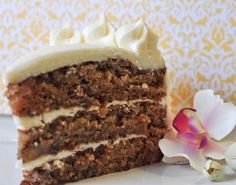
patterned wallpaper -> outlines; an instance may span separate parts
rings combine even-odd
[[[136,20],[141,17],[145,20],[148,24],[159,36],[159,47],[160,47],[169,69],[169,73],[172,83],[172,88],[171,95],[173,99],[172,103],[174,112],[180,109],[181,106],[189,105],[195,92],[199,89],[208,88],[212,88],[224,97],[228,101],[232,101],[236,104],[236,0],[230,0],[140,0],[57,0],[42,1],[34,0],[20,1],[14,0],[0,0],[0,74],[5,67],[17,58],[35,49],[47,44],[50,30],[57,28],[67,22],[71,22],[74,28],[82,28],[94,20],[104,11],[114,26],[118,27],[123,24]],[[0,80],[0,113],[9,113],[6,100],[2,97],[4,88]]]

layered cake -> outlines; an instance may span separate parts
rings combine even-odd
[[[166,121],[167,111],[166,99],[167,95],[166,76],[166,68],[162,57],[157,47],[158,37],[140,20],[136,22],[122,27],[116,30],[103,16],[91,25],[87,26],[82,32],[73,29],[68,25],[52,33],[50,39],[50,46],[34,52],[18,60],[6,69],[4,79],[7,89],[5,94],[9,102],[19,134],[18,157],[22,162],[23,175],[25,180],[23,184],[51,185],[77,181],[86,178],[129,169],[158,162],[163,158],[159,148],[158,143],[167,131]]]

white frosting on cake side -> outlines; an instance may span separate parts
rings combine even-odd
[[[62,108],[57,110],[53,110],[49,112],[46,112],[40,115],[34,116],[33,117],[27,116],[21,117],[17,116],[13,116],[15,125],[16,125],[17,129],[22,130],[27,130],[31,128],[44,125],[50,123],[54,120],[61,116],[75,116],[75,115],[78,111],[82,111],[87,110],[83,107],[77,106],[69,108]],[[114,100],[106,105],[107,109],[108,108],[113,105],[121,105],[134,106],[135,103],[142,102],[148,102],[153,103],[154,101],[150,99],[134,99],[136,100],[122,101]],[[92,106],[86,111],[94,111],[92,110],[98,111],[100,107],[96,106]],[[160,104],[163,102],[159,102]]]
[[[5,70],[3,77],[4,84],[15,83],[22,81],[31,76],[36,76],[42,73],[49,72],[61,67],[75,65],[88,61],[100,61],[107,60],[107,58],[121,58],[129,60],[140,68],[147,69],[147,68],[156,69],[164,67],[164,62],[160,52],[157,47],[158,38],[147,26],[142,20],[123,26],[116,31],[103,15],[102,17],[92,24],[88,26],[80,33],[80,31],[72,29],[70,25],[66,25],[57,31],[52,33],[50,37],[50,46],[31,53],[28,55],[19,59]]]
[[[89,148],[91,148],[94,150],[101,145],[107,145],[109,144],[109,140],[105,140],[96,143],[82,144],[77,146],[74,150],[70,151],[66,150],[61,151],[54,155],[46,155],[32,161],[27,163],[23,163],[22,165],[22,169],[25,170],[31,170],[37,167],[41,166],[45,163],[55,160],[59,160],[75,154],[76,152],[85,150]],[[146,136],[145,135],[141,135],[131,134],[126,137],[122,138],[121,137],[115,140],[113,144],[114,145],[119,144],[120,142],[129,140],[135,138],[146,138]]]

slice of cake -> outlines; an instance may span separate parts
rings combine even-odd
[[[167,94],[166,79],[166,68],[162,57],[157,47],[158,37],[141,21],[126,25],[116,30],[106,21],[105,17],[101,17],[98,21],[87,27],[81,32],[71,29],[68,25],[52,34],[50,40],[51,46],[30,54],[20,59],[6,69],[4,80],[7,87],[6,94],[18,129],[19,137],[18,157],[22,164],[24,179],[30,184],[51,185],[77,181],[86,178],[129,169],[158,162],[163,158],[159,148],[158,143],[167,130],[166,121],[167,113],[166,98]]]

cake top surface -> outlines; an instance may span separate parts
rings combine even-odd
[[[31,53],[21,58],[20,58],[8,67],[3,75],[3,80],[6,85],[10,83],[17,83],[22,81],[31,76],[36,76],[42,73],[49,72],[61,67],[74,65],[88,61],[100,61],[105,60],[108,58],[121,58],[128,59],[140,68],[147,69],[156,69],[164,67],[164,61],[157,47],[158,41],[158,36],[153,33],[141,19],[133,23],[123,26],[116,30],[107,20],[103,14],[97,21],[86,27],[81,31],[73,29],[67,24],[56,31],[51,32],[49,46]]]

